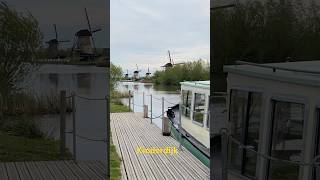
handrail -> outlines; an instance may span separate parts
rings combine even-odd
[[[273,72],[276,72],[276,70],[280,70],[296,72],[304,73],[315,74],[319,75],[320,73],[320,71],[314,71],[302,70],[298,69],[290,68],[279,67],[271,65],[261,64],[249,62],[243,61],[236,61],[237,64],[242,65],[248,65],[260,67],[267,68],[269,68],[273,70]]]

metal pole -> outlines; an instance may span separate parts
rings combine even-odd
[[[178,125],[179,131],[179,136],[180,134],[179,139],[179,148],[181,152],[182,150],[182,131],[181,124],[182,110],[182,105],[180,102],[179,107],[179,127]]]
[[[150,115],[151,125],[152,123],[152,93],[150,96],[150,109],[151,113]]]
[[[143,91],[143,107],[145,104],[145,93]]]
[[[72,92],[72,108],[73,124],[73,151],[74,161],[78,160],[77,159],[76,142],[77,144],[76,139],[77,130],[76,127],[76,115],[75,111],[76,113],[75,98],[75,94],[76,93]]]
[[[131,91],[129,89],[129,108],[131,111]]]
[[[110,144],[110,134],[111,136],[110,129],[110,109],[109,100],[108,96],[105,97],[106,101],[106,108],[107,124],[106,122],[107,129],[106,127],[107,131],[106,139],[107,153],[106,165],[107,175],[107,179],[110,179],[110,146],[109,148]]]
[[[162,97],[162,117],[164,117],[164,97]]]
[[[134,113],[134,106],[135,108],[134,101],[134,94],[133,92],[132,103],[132,109]]]
[[[66,141],[65,132],[66,113],[66,91],[62,90],[64,91],[60,91],[60,152],[63,157],[65,154]]]

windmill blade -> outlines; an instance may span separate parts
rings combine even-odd
[[[90,21],[87,11],[86,7],[85,10],[85,11],[88,27],[91,34],[91,39],[93,44],[94,54],[95,52],[95,48],[96,50],[95,43],[93,36],[93,33],[91,27]]]
[[[54,26],[55,36],[56,40],[58,40],[58,34],[56,24],[52,25]]]
[[[86,7],[85,9],[85,13],[87,21],[87,23],[90,33],[92,33],[92,31],[90,21],[88,15]]]
[[[168,49],[168,53],[169,59],[171,64],[173,64],[173,61],[171,57],[170,51]]]

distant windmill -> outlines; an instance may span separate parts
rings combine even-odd
[[[87,21],[88,29],[84,29],[80,30],[75,34],[75,38],[72,50],[72,53],[78,52],[81,58],[86,59],[93,59],[96,55],[96,50],[95,41],[93,35],[93,34],[102,30],[103,29],[99,28],[94,30],[92,30],[90,20],[87,11],[86,7],[85,9],[85,13]]]
[[[59,58],[59,45],[60,43],[71,42],[68,40],[59,40],[58,36],[58,32],[57,29],[56,24],[53,25],[55,34],[55,39],[52,39],[46,42],[48,45],[48,54],[49,58],[54,59]]]
[[[129,79],[129,73],[127,69],[127,73],[125,75],[125,79]]]
[[[172,60],[170,52],[168,49],[168,54],[169,62],[167,63],[163,66],[161,67],[164,67],[166,69],[172,68],[174,65],[183,64],[185,63],[180,63],[174,64],[173,59]]]
[[[140,69],[139,71],[137,64],[136,67],[137,68],[134,72],[133,76],[133,80],[139,80],[139,75]]]
[[[148,67],[148,72],[147,72],[145,77],[148,78],[150,78],[151,73],[150,72]]]

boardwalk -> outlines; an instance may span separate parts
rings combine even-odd
[[[135,150],[139,147],[151,148],[152,147],[157,147],[161,148],[166,147],[179,147],[179,143],[171,137],[162,136],[161,131],[158,127],[150,123],[149,119],[143,119],[141,113],[111,113],[111,128],[113,141],[122,160],[122,179],[127,180],[137,179],[141,180],[164,179],[184,179],[188,180],[195,179],[200,179],[202,180],[209,179],[209,168],[204,165],[189,152],[185,149],[182,151],[178,151],[178,155],[150,154],[138,154]]]
[[[103,180],[107,179],[106,176],[106,168],[104,164],[98,161],[77,161],[77,163],[70,161],[36,161],[32,162],[18,162],[0,163],[0,180],[97,180]]]

